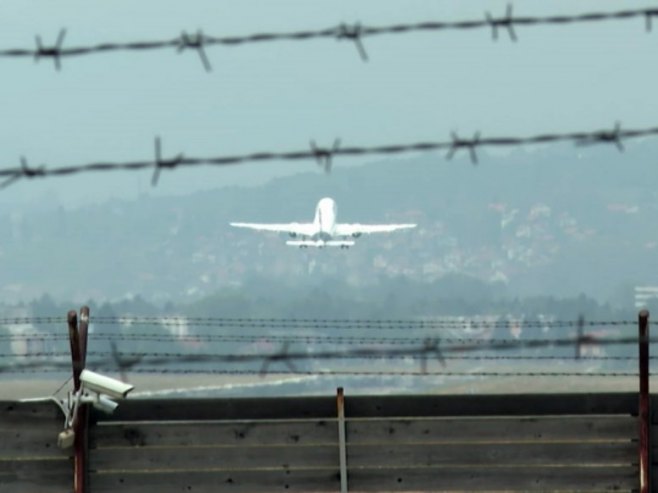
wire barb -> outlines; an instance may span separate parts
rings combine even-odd
[[[34,57],[35,63],[38,62],[41,57],[52,57],[57,71],[61,70],[61,64],[62,46],[66,33],[66,29],[62,28],[59,33],[55,45],[51,47],[44,47],[40,35],[35,36],[37,48],[34,52]]]
[[[648,33],[652,31],[652,19],[654,15],[658,15],[658,11],[651,10],[647,10],[645,13],[645,28]]]
[[[283,361],[292,373],[297,373],[297,370],[293,364],[288,353],[290,342],[285,342],[282,347],[281,351],[279,352],[265,357],[259,373],[260,377],[264,377],[268,372],[269,365],[276,362]]]
[[[190,48],[196,50],[198,53],[205,70],[211,73],[212,68],[204,48],[206,39],[200,29],[196,34],[189,35],[184,31],[182,32],[178,42],[177,50],[180,55],[185,49]]]
[[[493,18],[489,12],[486,12],[485,15],[487,23],[491,26],[492,32],[492,39],[496,42],[498,39],[498,28],[501,27],[506,28],[512,42],[517,42],[517,37],[513,28],[514,20],[512,16],[512,12],[513,8],[511,4],[508,4],[507,7],[506,16],[498,19]]]
[[[451,133],[452,142],[449,150],[446,156],[446,159],[451,160],[457,150],[462,147],[468,148],[470,157],[472,164],[478,164],[478,160],[476,152],[476,147],[480,145],[480,139],[481,135],[480,132],[476,132],[472,140],[466,139],[460,139],[455,131]]]
[[[166,160],[162,159],[161,146],[161,140],[159,136],[155,138],[155,168],[154,173],[152,179],[152,186],[156,186],[158,182],[161,169],[166,168],[172,169],[179,165],[183,160],[183,154],[178,154],[174,159]]]
[[[136,365],[141,362],[144,356],[143,354],[133,355],[132,357],[128,358],[123,357],[121,353],[120,353],[114,340],[110,341],[111,349],[111,357],[114,363],[118,369],[121,376],[121,380],[124,382],[128,381],[127,375],[127,371],[132,369]]]
[[[446,366],[446,362],[441,351],[440,346],[440,339],[427,338],[424,342],[420,354],[421,373],[427,373],[427,358],[428,354],[434,354],[441,365],[444,369]]]
[[[589,145],[597,143],[611,143],[615,145],[620,152],[625,151],[621,140],[622,136],[621,123],[616,121],[614,129],[610,131],[602,130],[585,137],[578,143],[581,145]]]
[[[359,22],[350,27],[346,24],[342,24],[337,28],[336,37],[339,40],[347,39],[354,42],[361,58],[363,62],[367,62],[369,59],[361,38],[363,33],[362,27]]]
[[[323,168],[326,173],[330,173],[332,168],[332,159],[334,154],[339,150],[340,146],[340,139],[335,139],[333,145],[331,149],[325,148],[318,148],[314,140],[310,141],[311,152],[312,152],[315,158],[318,165]]]
[[[11,176],[0,185],[0,189],[4,189],[22,177],[31,178],[38,177],[42,177],[46,175],[45,167],[41,166],[37,168],[30,168],[25,157],[20,157],[21,167],[17,169],[13,176]]]

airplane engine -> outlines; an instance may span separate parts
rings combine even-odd
[[[354,233],[353,232],[352,237],[357,238],[358,238],[363,234],[361,233]]]
[[[295,238],[297,237],[297,233],[291,232],[290,231],[289,235],[291,238]]]

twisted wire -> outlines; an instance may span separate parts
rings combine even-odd
[[[155,160],[112,163],[113,162],[100,162],[78,165],[69,165],[53,168],[49,168],[44,165],[37,168],[28,168],[23,160],[20,167],[0,169],[0,177],[6,177],[5,181],[0,184],[0,188],[4,188],[23,178],[30,179],[72,175],[91,172],[132,171],[153,168],[154,172],[152,184],[156,185],[162,169],[172,170],[179,167],[194,167],[204,165],[223,166],[257,162],[315,160],[328,172],[332,157],[339,156],[393,155],[405,153],[447,150],[449,160],[459,149],[467,149],[473,163],[477,163],[476,149],[483,147],[503,147],[570,142],[582,145],[605,144],[613,144],[623,151],[622,140],[658,135],[658,127],[624,130],[618,122],[611,130],[601,130],[543,134],[525,137],[482,137],[478,131],[472,139],[458,137],[454,132],[450,141],[434,141],[374,146],[363,146],[319,148],[313,144],[310,150],[302,150],[283,152],[266,151],[241,155],[208,157],[187,157],[180,154],[172,159],[162,159],[159,141],[156,137],[156,151]]]
[[[226,36],[214,36],[205,34],[200,30],[193,35],[183,31],[179,36],[167,39],[123,42],[109,42],[69,47],[64,47],[64,40],[67,33],[66,29],[61,29],[54,44],[48,45],[43,43],[40,36],[36,36],[36,46],[32,48],[14,48],[0,49],[0,57],[13,58],[33,58],[36,62],[43,58],[51,58],[57,70],[61,69],[62,59],[79,56],[86,56],[112,52],[124,52],[133,51],[140,52],[157,50],[196,51],[206,72],[212,70],[206,51],[207,47],[220,45],[233,47],[256,43],[260,44],[283,41],[294,42],[304,42],[322,39],[346,40],[354,43],[361,59],[366,63],[369,58],[362,38],[377,36],[409,34],[415,32],[430,32],[485,29],[490,30],[493,41],[498,39],[500,30],[506,30],[511,41],[518,41],[515,26],[532,27],[543,25],[569,25],[610,21],[620,21],[638,18],[644,19],[644,25],[647,32],[652,31],[652,18],[658,14],[658,8],[642,8],[603,12],[593,12],[571,15],[525,16],[513,16],[512,5],[508,5],[505,14],[496,17],[487,11],[482,18],[456,21],[426,21],[414,23],[400,23],[383,26],[369,26],[358,23],[350,24],[342,23],[336,26],[321,29],[284,32],[263,32],[244,35]]]

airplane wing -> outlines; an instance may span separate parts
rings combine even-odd
[[[363,234],[381,233],[390,232],[403,229],[415,228],[417,224],[398,224],[376,225],[368,225],[355,223],[357,224],[336,224],[335,229],[335,235],[340,236],[351,236]]]
[[[293,223],[271,224],[245,223],[237,222],[231,222],[230,225],[234,227],[252,229],[260,231],[280,232],[304,236],[310,236],[314,234],[315,226],[311,223]]]

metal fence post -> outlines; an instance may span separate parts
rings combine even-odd
[[[640,467],[640,493],[649,493],[651,489],[650,476],[650,449],[651,445],[650,434],[650,410],[649,387],[649,312],[646,310],[641,310],[638,317],[639,335],[639,375],[640,379],[639,398],[639,411],[638,415],[639,423],[639,445]]]
[[[78,391],[80,388],[80,376],[82,369],[82,363],[80,359],[80,340],[79,336],[77,314],[75,310],[69,310],[67,317],[72,364],[74,391]]]
[[[345,414],[345,408],[343,388],[339,387],[337,390],[337,406],[338,424],[339,446],[340,479],[340,489],[341,493],[347,493],[348,489],[347,482],[347,469],[346,446]]]
[[[80,310],[80,321],[78,325],[78,317],[74,310],[69,311],[67,318],[71,351],[74,391],[79,392],[81,388],[80,375],[86,364],[87,340],[89,317],[89,308],[85,306]],[[88,445],[87,435],[88,419],[88,406],[83,404],[78,408],[74,423],[74,430],[75,435],[74,442],[74,493],[84,493],[88,490],[87,485],[87,467]]]

